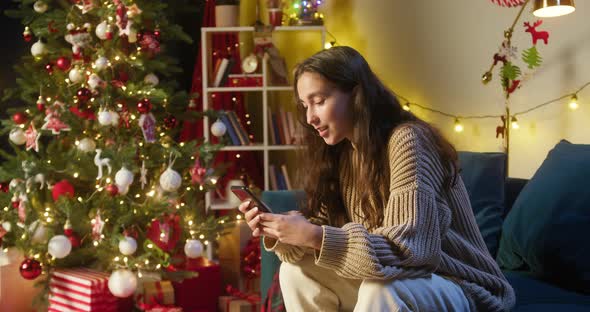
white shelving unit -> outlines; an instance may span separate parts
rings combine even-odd
[[[222,148],[223,151],[263,151],[264,181],[264,189],[268,190],[270,185],[269,172],[269,151],[275,151],[294,150],[299,147],[292,145],[270,145],[269,136],[268,105],[268,93],[279,91],[291,91],[293,86],[268,86],[268,71],[266,61],[261,61],[262,67],[262,86],[258,87],[209,87],[209,79],[208,75],[209,71],[209,40],[211,34],[220,33],[224,33],[255,32],[255,27],[201,27],[202,64],[203,74],[202,81],[203,97],[203,110],[208,110],[210,94],[216,92],[262,92],[262,110],[263,138],[262,143],[257,143],[245,146],[227,146]],[[326,31],[324,26],[281,26],[273,28],[275,32],[320,32],[321,36],[321,47],[324,47],[326,36]],[[223,209],[228,208],[225,202],[212,202],[212,196],[208,192],[205,197],[205,204],[212,209]],[[203,123],[205,141],[209,141],[210,137],[210,122],[206,116]]]

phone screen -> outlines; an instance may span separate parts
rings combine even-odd
[[[255,206],[258,207],[259,211],[263,212],[272,213],[272,210],[249,189],[245,186],[232,186],[231,189],[234,194],[242,201],[249,200],[253,201]]]

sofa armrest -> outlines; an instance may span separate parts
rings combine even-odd
[[[268,205],[273,211],[273,212],[278,214],[287,212],[293,210],[299,210],[299,204],[305,199],[305,193],[300,190],[295,190],[293,191],[264,191],[261,197],[262,201]],[[274,275],[280,265],[280,261],[277,256],[273,253],[265,250],[261,239],[261,274],[260,285],[262,301],[263,303],[266,299],[267,293],[272,281]]]
[[[511,209],[518,196],[523,188],[529,180],[528,179],[514,178],[508,177],[505,182],[505,208],[503,218],[505,218],[508,213]]]

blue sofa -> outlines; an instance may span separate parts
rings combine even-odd
[[[469,194],[476,219],[488,248],[495,257],[516,292],[517,302],[513,311],[590,311],[590,246],[590,187],[582,181],[590,179],[590,145],[576,145],[562,140],[548,155],[546,160],[530,180],[511,178],[506,178],[505,172],[506,156],[502,153],[485,153],[459,152],[462,176]],[[305,195],[300,191],[265,191],[262,196],[263,200],[277,212],[295,210],[297,199]],[[276,256],[262,249],[261,291],[264,300],[280,262]],[[558,233],[567,232],[567,238]],[[566,247],[559,251],[559,246]]]

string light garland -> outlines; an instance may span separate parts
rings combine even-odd
[[[417,107],[423,110],[439,114],[440,115],[451,118],[455,120],[454,126],[455,132],[460,132],[464,131],[460,120],[481,119],[489,119],[506,118],[506,114],[492,115],[458,115],[449,113],[422,105],[418,103],[412,102],[402,95],[394,91],[392,91],[396,96],[399,99],[403,101],[402,108],[407,111],[411,111],[412,107]],[[532,107],[528,109],[511,114],[511,124],[513,129],[517,129],[519,128],[516,117],[524,115],[539,109],[548,105],[562,100],[568,98],[570,99],[568,106],[571,110],[575,110],[579,107],[578,98],[578,94],[590,85],[590,80],[572,93],[568,93],[554,99],[549,100]]]

